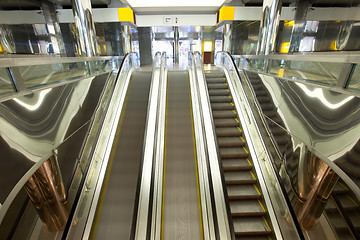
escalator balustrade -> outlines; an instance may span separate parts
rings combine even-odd
[[[251,157],[246,142],[239,119],[238,114],[235,109],[232,97],[227,82],[226,78],[220,71],[205,71],[206,78],[213,115],[221,161],[224,176],[226,185],[234,231],[237,239],[274,239],[270,220],[266,208]]]

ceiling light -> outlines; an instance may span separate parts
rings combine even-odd
[[[182,1],[176,0],[150,0],[152,1],[146,0],[127,0],[128,4],[132,7],[184,7],[197,7],[202,6],[207,7],[205,6],[214,7],[219,7],[224,4],[225,0],[180,0]]]

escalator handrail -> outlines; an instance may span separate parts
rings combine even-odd
[[[140,179],[135,228],[134,239],[147,239],[147,235],[152,239],[160,239],[161,229],[161,215],[162,195],[163,187],[162,183],[163,171],[164,146],[166,99],[166,60],[166,53],[162,54],[157,52],[154,58],[147,113],[142,160],[142,166]]]

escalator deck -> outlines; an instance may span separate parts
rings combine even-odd
[[[237,239],[274,239],[271,224],[266,208],[251,157],[243,133],[238,114],[235,109],[231,93],[227,83],[226,77],[220,71],[205,71],[206,78],[214,121],[221,160],[229,202],[234,232]]]

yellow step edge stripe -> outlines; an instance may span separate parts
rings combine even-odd
[[[250,165],[251,166],[253,166],[250,160],[248,158],[246,159]]]
[[[265,223],[269,229],[269,231],[273,231],[272,230],[269,225],[265,217],[264,216],[262,217]]]
[[[237,128],[241,133],[242,131],[238,126]]]
[[[249,153],[244,146],[243,148],[246,152],[248,155]]]
[[[235,121],[239,123],[239,120],[236,118],[233,119],[237,120]]]
[[[253,184],[254,187],[260,196],[261,196],[261,193],[255,184]]]
[[[256,177],[255,176],[252,172],[251,170],[250,172],[253,177],[255,181],[256,179]],[[256,187],[255,188],[258,190]]]
[[[266,210],[260,200],[259,198],[258,201],[263,211],[266,212]],[[260,195],[261,195],[261,194],[260,193]]]

